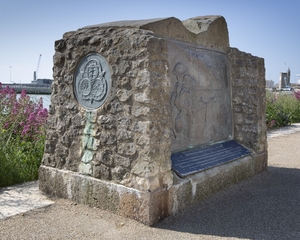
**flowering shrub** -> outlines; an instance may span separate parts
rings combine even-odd
[[[292,123],[299,122],[300,122],[300,94],[299,94],[295,92],[294,94],[278,93],[267,92],[266,97],[266,115],[267,127],[270,129],[275,127],[279,127],[288,125]]]
[[[38,169],[43,155],[45,135],[45,126],[48,116],[48,112],[46,108],[43,108],[43,103],[42,98],[36,102],[27,95],[25,90],[23,90],[18,98],[14,89],[7,87],[3,89],[0,82],[0,187],[36,179],[38,176]]]
[[[0,112],[2,116],[2,120],[0,123],[0,125],[3,125],[3,129],[14,135],[18,135],[23,138],[34,139],[40,135],[44,133],[44,127],[48,114],[47,108],[43,108],[43,101],[41,97],[37,104],[30,99],[30,98],[23,89],[19,99],[16,98],[16,94],[14,90],[9,88],[2,89],[0,84],[0,101],[1,103]]]

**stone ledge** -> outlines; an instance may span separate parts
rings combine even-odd
[[[71,200],[81,204],[85,204],[115,213],[119,215],[133,219],[148,225],[152,225],[156,222],[170,215],[171,210],[169,200],[169,191],[164,190],[153,192],[145,192],[110,182],[97,179],[75,172],[45,166],[41,166],[39,170],[39,187],[42,192],[48,195]]]
[[[170,196],[172,196],[173,201],[172,204],[172,214],[173,214],[186,207],[201,201],[217,192],[237,183],[253,176],[267,169],[267,165],[263,163],[263,166],[257,166],[258,162],[267,162],[267,152],[257,155],[259,154],[253,154],[225,164],[211,168],[207,170],[188,176],[184,178],[179,178],[175,173],[173,177],[174,184],[170,190],[171,191]]]
[[[184,178],[180,178],[174,173],[174,183],[171,188],[153,192],[141,191],[118,184],[93,178],[79,173],[66,170],[57,169],[45,166],[41,166],[39,170],[39,187],[42,192],[49,195],[72,200],[78,203],[84,204],[110,211],[121,216],[130,218],[150,226],[162,219],[183,209],[186,207],[201,201],[223,189],[255,175],[266,169],[267,152],[260,154],[253,154],[225,164],[194,174]],[[265,162],[261,167],[256,165],[261,162]]]

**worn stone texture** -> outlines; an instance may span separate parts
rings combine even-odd
[[[229,47],[227,24],[222,16],[206,16],[193,18],[182,22],[175,18],[158,19],[118,22],[89,26],[64,34],[62,39],[55,42],[52,93],[44,155],[40,172],[40,188],[43,192],[109,210],[149,225],[232,184],[265,170],[267,166],[267,151],[265,118],[264,63],[262,59]],[[251,156],[181,179],[171,172],[171,152],[233,139],[252,150]],[[110,68],[111,84],[106,100],[103,105],[94,110],[87,110],[78,103],[74,94],[74,75],[79,62],[89,53],[96,53],[104,57]],[[175,95],[184,93],[191,97],[184,97],[180,103]],[[181,136],[180,141],[174,140],[174,133]],[[200,111],[200,105],[208,110]]]
[[[230,70],[232,86],[232,103],[233,115],[234,139],[238,141],[255,153],[265,155],[265,157],[262,161],[264,166],[261,170],[266,169],[267,163],[267,131],[265,109],[266,96],[265,87],[265,75],[264,60],[265,59],[253,56],[250,54],[242,52],[235,48],[230,48],[228,55],[230,63]]]
[[[229,41],[227,25],[226,21],[223,16],[215,15],[209,16],[200,16],[181,21],[179,19],[172,17],[168,18],[152,19],[145,20],[125,21],[106,23],[90,26],[88,27],[96,28],[94,27],[103,28],[109,27],[126,28],[138,28],[152,31],[157,36],[170,38],[186,42],[195,44],[200,46],[222,50],[227,52],[229,45]]]
[[[189,176],[181,180],[178,176],[174,175],[174,184],[170,191],[173,198],[172,207],[172,213],[175,213],[210,196],[225,188],[255,175],[257,172],[255,168],[256,158],[248,156],[229,163],[212,168]]]
[[[46,166],[41,166],[39,170],[39,184],[40,188],[44,193],[58,197],[70,199],[73,201],[83,204],[87,204],[91,206],[96,207],[113,212],[122,216],[134,219],[147,225],[151,225],[169,215],[171,211],[169,202],[170,200],[169,191],[163,190],[159,190],[152,193],[145,191],[141,191],[110,182],[87,176],[74,172],[66,170],[50,168]]]
[[[43,161],[44,165],[79,172],[93,176],[100,179],[111,180],[136,189],[153,191],[172,184],[171,165],[164,163],[170,159],[168,132],[169,134],[169,116],[168,112],[169,86],[164,80],[168,63],[163,61],[166,57],[166,49],[163,42],[154,37],[153,32],[135,28],[107,28],[89,27],[80,29],[75,32],[66,33],[63,38],[55,43],[53,92],[51,98],[51,102],[48,133],[45,155]],[[93,111],[86,110],[78,104],[73,92],[73,77],[76,66],[83,56],[92,52],[96,52],[100,54],[109,62],[112,82],[108,98],[104,105]]]

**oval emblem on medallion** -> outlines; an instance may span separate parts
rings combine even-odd
[[[75,73],[74,90],[77,100],[84,108],[93,110],[98,108],[103,105],[108,95],[109,90],[111,85],[111,79],[109,66],[107,62],[104,57],[99,54],[95,53],[91,53],[84,57],[78,65]]]

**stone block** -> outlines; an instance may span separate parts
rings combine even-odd
[[[221,16],[204,16],[181,21],[173,17],[160,19],[115,22],[89,26],[64,34],[61,40],[55,41],[55,48],[53,74],[54,78],[44,155],[39,174],[40,188],[45,193],[102,208],[149,225],[215,193],[220,190],[267,169],[267,151],[265,119],[264,60],[230,47],[226,20]],[[193,148],[204,148],[213,144],[234,140],[251,150],[251,155],[207,170],[180,178],[172,172],[171,154]]]
[[[40,190],[47,194],[62,198],[66,198],[82,204],[87,204],[94,207],[98,207],[104,210],[108,210],[122,216],[134,219],[147,225],[151,225],[156,222],[166,217],[171,213],[169,192],[163,189],[152,193],[137,190],[133,188],[129,188],[122,185],[111,182],[98,179],[77,173],[72,171],[62,170],[45,166],[41,166],[39,170],[39,176]]]

